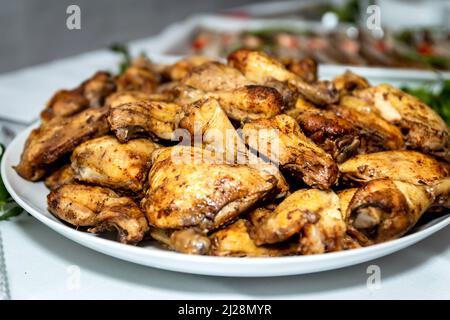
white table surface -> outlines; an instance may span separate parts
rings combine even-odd
[[[374,261],[342,269],[308,275],[271,278],[225,278],[190,275],[154,269],[122,261],[85,248],[57,234],[26,213],[16,218],[0,223],[0,230],[2,234],[10,289],[12,299],[253,299],[415,299],[450,298],[450,228],[445,229],[425,240],[405,250]],[[118,58],[105,51],[97,51],[68,59],[7,74],[0,75],[0,118],[10,115],[17,120],[29,122],[36,118],[44,103],[57,88],[74,86],[100,68],[115,69]],[[366,271],[369,265],[378,265],[381,271],[381,284],[379,288],[367,287],[368,275]],[[133,43],[132,52],[145,51],[152,52],[157,47],[152,39]],[[9,126],[16,131],[21,129],[17,124]]]

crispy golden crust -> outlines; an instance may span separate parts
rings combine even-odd
[[[148,230],[148,225],[145,217],[143,213],[131,198],[118,196],[115,192],[110,189],[96,186],[88,186],[76,184],[66,184],[50,192],[47,198],[49,211],[57,217],[76,227],[90,227],[89,232],[98,233],[106,231],[118,231],[118,241],[125,243],[136,243],[142,240],[145,234]]]
[[[25,147],[22,153],[20,163],[13,168],[24,178],[32,181],[36,181],[44,177],[54,163],[62,157],[68,154],[77,146],[83,142],[96,137],[104,135],[110,130],[106,118],[108,108],[90,108],[71,117],[61,118],[55,118],[48,122],[42,124],[39,128],[32,131],[26,142]]]

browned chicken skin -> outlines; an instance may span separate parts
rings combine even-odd
[[[316,145],[302,133],[299,126],[295,120],[287,115],[280,115],[270,119],[262,119],[247,123],[243,126],[243,133],[247,145],[280,165],[281,170],[288,172],[300,179],[310,186],[324,189],[328,189],[336,182],[338,170],[336,165],[331,156],[322,149]]]
[[[352,123],[359,131],[361,141],[359,149],[359,153],[369,153],[384,150],[395,150],[404,148],[404,141],[400,129],[382,118],[377,111],[370,107],[368,103],[362,100],[352,96],[345,96],[341,98],[339,105],[329,105],[327,108],[339,116]]]
[[[315,189],[301,189],[290,195],[272,211],[260,212],[252,213],[250,220],[253,225],[251,233],[252,237],[257,245],[280,242],[288,239],[294,235],[301,233],[299,251],[303,254],[323,253],[323,252],[339,250],[342,248],[342,242],[345,236],[346,228],[340,209],[340,204],[338,196],[332,191],[323,191]]]
[[[47,198],[49,211],[57,217],[77,227],[90,227],[89,232],[98,233],[106,231],[118,231],[118,240],[123,243],[136,243],[142,240],[145,234],[148,230],[148,225],[144,214],[131,198],[125,197],[121,197],[110,189],[96,186],[88,186],[77,184],[66,184],[50,192]]]
[[[249,152],[241,138],[220,106],[217,100],[213,99],[199,101],[192,107],[189,112],[180,122],[180,127],[188,130],[188,137],[183,137],[183,141],[187,138],[189,142],[183,142],[183,144],[190,144],[198,146],[199,142],[195,140],[199,134],[202,137],[201,146],[208,150],[223,154],[227,162],[231,163],[246,164],[253,168],[263,171],[274,176],[277,181],[277,197],[283,197],[288,192],[289,186],[282,175],[274,164],[265,161]]]
[[[303,80],[308,83],[313,83],[317,81],[318,77],[318,66],[316,61],[312,59],[308,58],[302,59],[290,59],[282,61],[288,70],[300,77]]]
[[[340,94],[342,96],[351,94],[354,90],[363,89],[369,88],[370,86],[369,82],[364,78],[350,71],[346,71],[345,73],[333,79],[333,83]]]
[[[190,254],[204,255],[210,253],[211,243],[209,238],[205,235],[197,231],[193,228],[188,228],[179,230],[163,229],[152,227],[150,229],[150,235],[156,240],[162,243],[170,249],[178,252]]]
[[[64,156],[70,153],[75,147],[83,142],[96,137],[104,135],[110,130],[106,118],[108,108],[91,108],[70,117],[62,118],[56,118],[44,123],[37,129],[33,130],[26,142],[21,158],[20,162],[14,169],[26,180],[36,181],[44,177],[48,172],[51,166]]]
[[[65,184],[73,183],[76,182],[75,178],[75,174],[71,166],[71,164],[66,164],[64,165],[53,172],[46,178],[44,182],[47,188],[51,190],[53,190]]]
[[[139,91],[148,93],[152,93],[158,85],[159,81],[158,76],[154,70],[153,70],[151,62],[147,59],[143,57],[141,57],[134,60],[128,68],[122,74],[118,76],[116,80],[117,90],[120,91]]]
[[[438,161],[430,156],[411,150],[396,150],[360,155],[356,156],[339,165],[339,170],[343,177],[346,179],[358,182],[365,182],[376,179],[385,178],[411,183],[417,185],[430,185],[446,177],[450,176],[449,166],[448,165]]]
[[[398,89],[386,84],[382,84],[378,86],[354,92],[355,95],[371,103],[373,106],[385,120],[398,126],[402,129],[406,145],[413,149],[418,150],[438,156],[450,163],[450,139],[448,127],[444,121],[434,110],[418,99]]]
[[[143,100],[133,102],[125,103],[111,109],[108,119],[111,129],[115,134],[119,141],[124,142],[137,137],[149,136],[167,140],[175,140],[174,131],[178,128],[179,122],[184,115],[184,108],[178,104],[169,102]]]
[[[221,91],[207,92],[189,87],[182,87],[178,88],[178,96],[175,101],[181,104],[189,104],[199,100],[211,98],[216,99],[227,114],[229,118],[239,121],[245,121],[264,118],[270,118],[281,113],[283,105],[282,97],[275,88],[263,86],[250,85],[227,91]]]
[[[411,183],[388,179],[371,180],[365,185],[356,191],[350,203],[346,213],[348,224],[362,234],[359,236],[369,238],[369,244],[372,242],[382,242],[394,239],[403,235],[412,228],[423,214],[436,200],[440,195],[444,195],[448,196],[450,192],[450,177],[437,183],[437,187],[432,186],[416,185]]]
[[[181,84],[205,91],[211,92],[218,91],[230,91],[244,86],[254,84],[247,79],[236,69],[219,62],[207,62],[196,67],[190,70],[190,72],[181,80]]]
[[[244,74],[246,78],[253,82],[260,84],[266,84],[266,82],[272,79],[282,82],[287,82],[297,89],[304,97],[311,101],[320,105],[333,103],[337,101],[338,97],[337,91],[331,83],[327,82],[317,82],[313,84],[307,83],[298,76],[285,68],[283,64],[275,59],[270,57],[263,52],[253,51],[246,49],[240,49],[228,55],[228,61],[230,65],[236,68]]]
[[[317,108],[306,101],[302,99],[298,99],[295,107],[284,111],[299,123],[301,129],[305,134],[309,138],[328,153],[339,163],[344,161],[351,156],[356,153],[360,143],[360,139],[356,128],[348,121],[339,117],[333,112]]]
[[[87,141],[78,146],[73,152],[71,158],[71,165],[76,179],[84,182],[126,191],[139,192],[143,189],[151,163],[151,155],[158,145],[147,139],[135,139],[122,144],[114,136],[105,136]]]
[[[106,72],[97,72],[89,79],[85,81],[76,88],[71,90],[60,90],[54,94],[54,95],[47,104],[45,109],[41,113],[41,119],[44,121],[48,121],[55,117],[65,117],[73,115],[90,107],[102,107],[106,97],[116,89],[112,78],[110,74]]]
[[[212,230],[233,219],[243,212],[249,209],[256,203],[269,196],[277,184],[274,176],[245,165],[223,163],[223,156],[198,148],[182,146],[158,149],[153,155],[153,165],[149,174],[149,187],[141,204],[151,225],[161,228],[178,229],[186,227],[195,227],[202,231]]]
[[[264,245],[258,246],[250,236],[251,223],[244,219],[240,219],[232,224],[222,229],[215,232],[210,236],[211,242],[211,248],[210,255],[217,256],[248,257],[267,257],[292,255],[296,253],[297,246],[293,243],[278,245]]]

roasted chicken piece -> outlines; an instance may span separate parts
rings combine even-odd
[[[209,92],[212,91],[228,91],[252,84],[246,77],[236,69],[219,62],[207,62],[192,69],[180,82],[184,85],[190,86],[194,88]]]
[[[365,185],[356,191],[350,203],[346,214],[348,224],[357,232],[360,239],[366,239],[367,244],[382,242],[398,238],[406,233],[412,228],[427,209],[442,195],[447,196],[450,192],[450,177],[437,182],[432,186],[418,185],[406,182],[388,179],[379,179],[370,181]]]
[[[250,236],[251,225],[246,219],[238,219],[236,222],[222,229],[215,232],[210,236],[211,242],[211,248],[210,255],[217,256],[248,257],[261,257],[284,256],[296,254],[297,249],[297,245],[293,243],[257,246],[254,241]]]
[[[190,87],[181,87],[177,89],[178,92],[175,101],[180,104],[188,104],[203,99],[212,98],[218,100],[221,106],[227,114],[229,118],[242,122],[250,120],[265,118],[270,118],[281,113],[283,105],[283,101],[281,96],[277,90],[273,88],[264,86],[250,85],[227,91],[221,91],[207,92]]]
[[[223,163],[223,156],[203,149],[187,146],[175,146],[156,150],[153,154],[153,165],[150,171],[148,181],[149,187],[141,204],[151,225],[165,229],[178,229],[188,227],[194,227],[201,232],[207,232],[215,229],[235,218],[259,202],[269,197],[276,186],[277,181],[274,176],[245,165]]]
[[[71,158],[71,166],[77,180],[93,184],[136,193],[142,191],[151,165],[151,155],[158,145],[147,139],[135,139],[122,144],[114,136],[105,136],[87,141],[78,146],[73,152]]]
[[[404,148],[404,143],[402,134],[399,128],[383,119],[376,110],[369,105],[366,101],[350,96],[345,96],[340,99],[340,103],[337,105],[329,105],[327,108],[342,118],[352,123],[359,131],[361,141],[359,149],[359,153],[366,153],[375,152],[383,150],[395,150]]]
[[[197,231],[193,228],[189,228],[178,230],[163,229],[152,227],[150,229],[150,235],[156,240],[160,242],[172,250],[183,253],[191,254],[204,255],[209,253],[211,246],[211,242],[207,236]]]
[[[106,231],[118,231],[118,240],[123,243],[136,243],[142,240],[149,227],[144,214],[130,197],[122,197],[118,195],[110,189],[96,186],[89,186],[77,184],[66,184],[50,192],[47,198],[49,211],[55,216],[76,227],[89,227],[88,232],[98,233]]]
[[[161,70],[160,72],[164,78],[168,79],[172,81],[178,81],[182,79],[188,75],[191,70],[203,64],[215,61],[215,60],[209,57],[203,56],[195,55],[193,56],[189,56],[179,60],[173,64],[161,66]]]
[[[450,176],[450,166],[440,162],[430,156],[411,150],[396,150],[360,155],[356,156],[339,165],[339,170],[344,179],[359,182],[366,182],[374,179],[387,178],[417,185],[431,185],[437,181]]]
[[[120,91],[110,95],[106,100],[105,105],[111,108],[115,108],[123,104],[128,103],[143,101],[168,101],[174,99],[170,95],[166,94],[156,93],[149,93],[138,91]]]
[[[354,92],[356,96],[366,100],[374,107],[385,120],[400,127],[404,136],[405,142],[408,147],[438,156],[450,163],[450,145],[449,128],[443,119],[431,108],[417,98],[387,84],[381,84],[381,85],[363,90],[359,90]]]
[[[263,119],[250,122],[245,124],[242,131],[247,145],[270,159],[274,163],[278,163],[282,171],[288,172],[298,179],[301,179],[310,186],[322,189],[328,189],[336,182],[338,171],[337,166],[330,155],[315,144],[303,134],[297,122],[290,116],[283,114],[270,119]]]
[[[333,103],[338,100],[338,93],[332,83],[326,81],[318,82],[311,84],[306,82],[292,72],[287,70],[283,64],[277,60],[268,56],[262,52],[245,49],[240,49],[228,55],[228,61],[230,65],[243,73],[247,79],[255,83],[265,85],[267,81],[274,80],[282,82],[287,82],[297,89],[300,94],[313,103],[321,105]]]
[[[103,107],[101,108],[91,108],[69,117],[61,118],[58,117],[44,123],[38,128],[33,130],[30,134],[25,144],[21,157],[20,163],[14,167],[18,174],[27,180],[36,181],[44,177],[60,158],[68,154],[78,145],[87,140],[104,135],[109,131],[109,127],[106,118],[109,108]]]
[[[70,116],[83,110],[89,107],[89,101],[84,96],[79,88],[72,90],[60,90],[56,92],[53,96],[47,103],[45,109],[41,112],[40,116],[42,121],[48,121],[55,117],[65,117]]]
[[[346,71],[345,73],[333,79],[333,83],[341,96],[349,95],[355,90],[361,89],[365,89],[370,87],[370,83],[364,78],[350,71]]]
[[[181,105],[174,103],[159,101],[142,100],[133,102],[125,103],[112,108],[108,117],[108,121],[112,130],[120,142],[124,142],[137,137],[149,136],[167,140],[174,140],[174,132],[178,127],[179,122],[184,115],[184,111]]]
[[[98,72],[92,77],[86,81],[81,85],[84,97],[89,101],[89,107],[100,107],[104,105],[105,100],[107,96],[114,92],[116,88],[112,77],[110,73],[102,71]]]
[[[282,61],[286,68],[288,70],[298,76],[303,80],[308,83],[313,83],[317,81],[318,75],[318,66],[316,61],[312,59],[308,58],[302,59],[285,59]]]
[[[220,106],[216,99],[209,99],[199,101],[192,107],[186,117],[181,120],[180,124],[180,128],[187,129],[189,133],[181,132],[179,136],[182,140],[184,145],[202,146],[206,149],[224,155],[224,161],[231,163],[244,164],[272,175],[277,179],[277,197],[283,197],[290,188],[284,178],[278,169],[274,164],[267,162],[249,152],[241,138]]]
[[[332,191],[323,191],[315,189],[301,189],[291,194],[272,211],[268,210],[265,212],[252,212],[249,219],[252,223],[251,235],[257,245],[282,242],[297,234],[300,234],[300,243],[298,251],[303,254],[314,254],[332,251],[342,250],[342,242],[346,233],[346,226],[341,214],[339,197]]]
[[[299,98],[294,108],[286,110],[285,113],[294,118],[299,124],[301,129],[306,136],[328,153],[339,163],[344,161],[357,152],[360,142],[358,133],[354,126],[348,121],[338,116],[333,112],[317,108],[312,105],[303,99]]]
[[[66,164],[64,165],[53,172],[46,178],[44,182],[46,187],[50,189],[51,190],[53,190],[65,184],[73,183],[76,182],[74,172],[70,164]]]
[[[65,117],[73,115],[90,107],[99,107],[103,105],[105,98],[115,90],[115,86],[112,78],[110,74],[106,72],[97,72],[89,79],[85,81],[76,88],[71,90],[61,90],[57,91],[47,104],[45,108],[41,113],[41,119],[44,121],[48,121],[55,117]]]
[[[155,90],[159,83],[159,78],[157,73],[153,69],[153,65],[147,58],[143,57],[139,57],[133,61],[129,67],[120,75],[116,79],[117,91],[139,91],[149,93],[151,93]]]

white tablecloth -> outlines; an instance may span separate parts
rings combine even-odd
[[[81,246],[57,234],[29,215],[25,214],[10,221],[0,223],[0,230],[3,236],[5,255],[11,295],[13,299],[177,299],[244,299],[248,298],[273,299],[363,299],[450,298],[450,228],[445,229],[416,245],[387,257],[370,262],[338,270],[308,275],[272,278],[226,278],[199,276],[164,271],[136,265],[101,254]],[[30,122],[37,117],[44,103],[56,88],[74,86],[100,68],[115,70],[118,58],[105,51],[97,51],[61,61],[8,74],[0,75],[0,118],[9,118],[17,121]],[[367,286],[367,266],[375,264],[381,269],[381,287]],[[156,47],[153,41],[143,41],[133,44],[133,52],[150,51]],[[15,130],[20,130],[20,126],[10,126]]]

